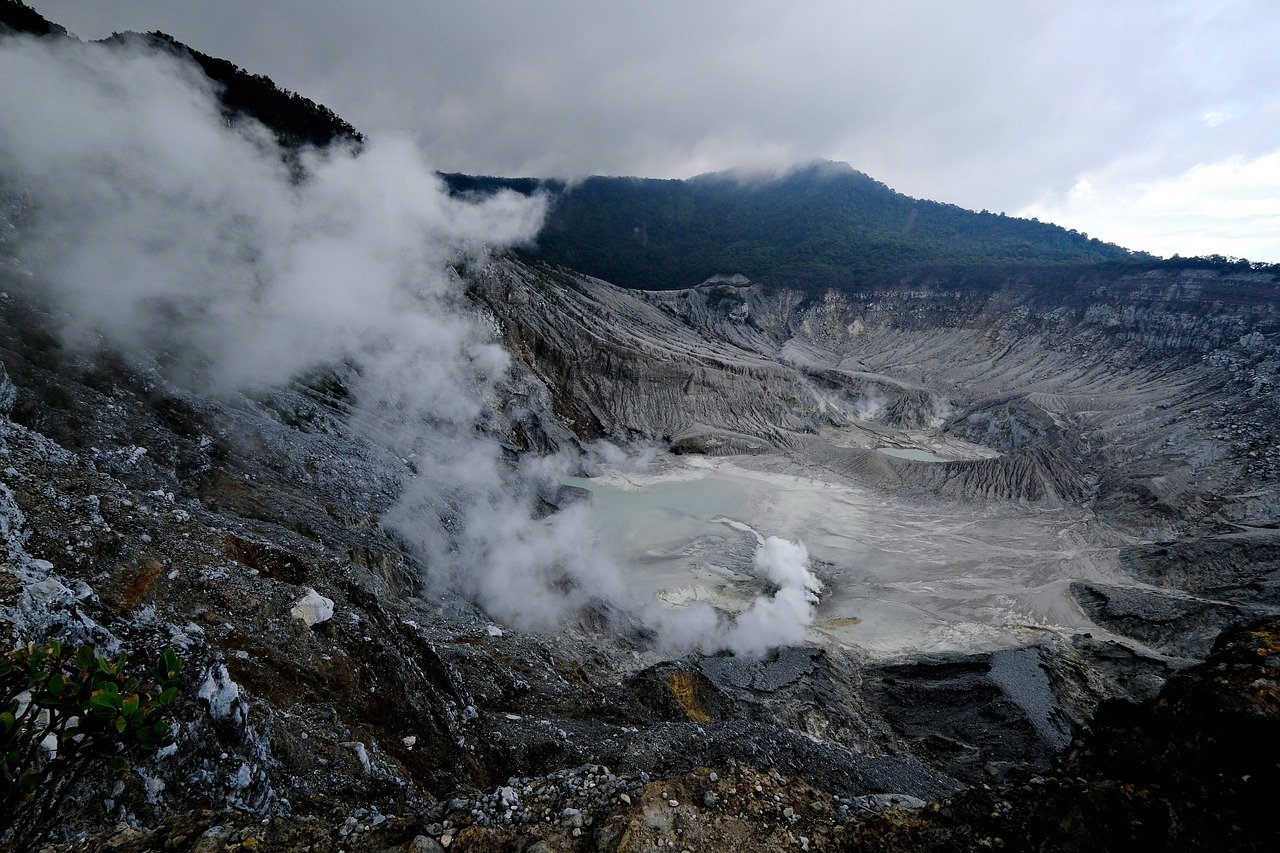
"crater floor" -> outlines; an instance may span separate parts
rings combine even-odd
[[[765,587],[751,566],[758,539],[774,535],[806,544],[825,590],[809,633],[811,642],[849,646],[876,660],[929,652],[974,652],[1025,644],[1044,632],[1112,634],[1089,619],[1070,593],[1073,581],[1142,586],[1119,569],[1118,552],[1127,539],[1082,509],[965,505],[952,501],[916,500],[859,486],[817,468],[778,457],[667,457],[657,460],[644,473],[610,470],[591,478],[569,478],[565,482],[590,490],[596,530],[625,568],[629,589],[638,602],[656,601],[677,610],[697,600],[731,613],[741,612]]]

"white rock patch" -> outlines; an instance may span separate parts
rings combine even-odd
[[[292,617],[302,622],[309,627],[326,621],[332,618],[334,613],[334,602],[330,599],[321,595],[311,588],[307,588],[305,594],[294,602],[290,611]]]

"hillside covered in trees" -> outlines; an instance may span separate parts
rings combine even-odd
[[[456,192],[484,192],[506,187],[525,193],[539,189],[551,193],[555,200],[534,254],[632,288],[665,289],[692,286],[716,274],[741,274],[760,283],[815,287],[846,285],[928,265],[976,267],[1009,264],[1071,264],[1125,261],[1136,257],[1127,250],[1054,225],[911,198],[844,164],[817,162],[776,179],[743,180],[731,173],[715,173],[684,180],[591,177],[578,184],[445,176]]]
[[[524,251],[535,258],[563,264],[628,288],[669,289],[693,286],[716,274],[741,274],[756,282],[814,290],[862,285],[894,277],[990,285],[1031,274],[1042,280],[1074,279],[1085,273],[1106,273],[1115,269],[1197,267],[1236,272],[1264,266],[1222,257],[1162,260],[1047,223],[909,197],[842,163],[817,162],[775,179],[744,179],[732,173],[714,173],[683,180],[595,177],[573,184],[552,180],[491,178],[452,174],[442,176],[455,193],[482,195],[506,188],[525,194],[545,191],[554,201],[536,246]]]
[[[365,139],[359,131],[327,107],[281,87],[264,75],[250,73],[229,61],[197,51],[165,32],[155,31],[148,33],[116,33],[102,41],[117,42],[140,39],[156,47],[189,57],[215,85],[225,114],[230,121],[245,115],[260,122],[274,134],[278,142],[287,149],[308,145],[323,147],[338,141],[359,145]],[[68,36],[66,29],[46,19],[36,11],[19,0],[0,0],[0,34],[7,32],[40,36]]]

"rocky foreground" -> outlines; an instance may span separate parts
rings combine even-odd
[[[562,449],[599,436],[667,441],[686,452],[768,452],[799,461],[816,459],[859,481],[918,500],[1082,507],[1133,542],[1113,554],[1142,589],[1087,586],[1072,593],[1104,631],[1065,637],[1051,632],[1018,649],[877,663],[841,646],[782,649],[763,660],[664,654],[627,614],[599,607],[551,635],[505,629],[461,596],[423,583],[428,572],[380,524],[410,466],[353,429],[341,378],[318,379],[251,398],[202,398],[107,352],[67,351],[50,331],[57,323],[11,276],[0,319],[4,548],[0,612],[6,643],[53,635],[147,658],[167,645],[187,662],[175,748],[120,775],[102,771],[79,785],[43,829],[49,849],[515,850],[538,849],[1044,849],[1263,848],[1277,836],[1260,799],[1276,782],[1277,623],[1230,628],[1276,611],[1272,395],[1264,394],[1271,357],[1250,342],[1275,322],[1266,292],[1236,291],[1237,305],[1196,316],[1190,296],[1157,358],[1148,329],[1169,325],[1169,282],[1132,291],[1130,308],[1096,292],[1075,308],[1009,315],[983,299],[936,296],[923,316],[878,295],[873,303],[793,301],[744,287],[633,295],[596,281],[503,260],[473,274],[473,297],[494,314],[518,363],[488,428],[516,451]],[[833,434],[916,443],[960,437],[1000,451],[994,460],[925,465],[833,443]],[[856,407],[873,390],[885,400],[876,414]]]
[[[733,762],[719,772],[703,768],[664,779],[620,778],[606,768],[590,766],[535,780],[512,779],[494,793],[480,798],[457,796],[417,821],[358,812],[337,828],[318,819],[272,818],[261,820],[207,812],[170,817],[155,829],[120,828],[45,850],[275,850],[428,851],[591,850],[605,851],[754,849],[937,850],[993,849],[1063,851],[1150,849],[1271,850],[1277,837],[1269,805],[1280,777],[1280,620],[1269,620],[1223,634],[1207,660],[1174,676],[1155,700],[1108,703],[1048,772],[975,787],[927,805],[910,797],[879,795],[844,798],[814,788],[801,779]],[[478,813],[519,813],[520,828],[477,824]]]

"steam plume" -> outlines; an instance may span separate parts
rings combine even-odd
[[[387,520],[423,557],[433,576],[478,597],[497,617],[525,627],[547,627],[591,595],[611,595],[613,569],[583,553],[583,510],[541,523],[530,518],[526,493],[502,463],[497,444],[476,434],[475,425],[508,365],[505,352],[466,304],[451,264],[534,236],[543,216],[543,201],[504,193],[477,204],[453,200],[408,141],[375,139],[358,156],[350,150],[301,151],[306,181],[293,181],[270,134],[250,121],[227,127],[207,78],[176,57],[138,45],[90,45],[11,38],[0,44],[0,176],[31,200],[17,247],[49,297],[67,316],[63,336],[71,345],[95,346],[99,338],[163,369],[178,382],[207,391],[246,390],[282,383],[318,366],[344,361],[359,364],[358,416],[376,438],[415,460],[419,473]],[[572,584],[554,583],[573,570]]]
[[[61,335],[70,345],[92,348],[104,341],[199,391],[230,392],[279,385],[317,367],[345,361],[359,366],[356,421],[373,438],[414,459],[418,470],[385,520],[423,559],[432,579],[471,594],[497,618],[524,628],[549,628],[592,598],[621,601],[622,587],[615,564],[594,547],[585,507],[537,521],[529,513],[536,464],[514,471],[502,461],[499,445],[476,429],[509,364],[506,353],[467,303],[451,264],[482,261],[487,251],[533,238],[543,218],[544,202],[507,193],[479,202],[453,200],[407,140],[373,140],[362,150],[301,151],[297,156],[307,179],[296,181],[270,134],[250,120],[227,126],[207,77],[176,56],[138,44],[99,45],[12,37],[0,43],[0,182],[27,200],[16,247],[47,297],[66,317]],[[656,620],[669,640],[758,653],[777,643],[801,642],[813,611],[804,548],[772,538],[763,544],[756,565],[780,590],[745,612],[733,627],[708,613],[668,614]]]

